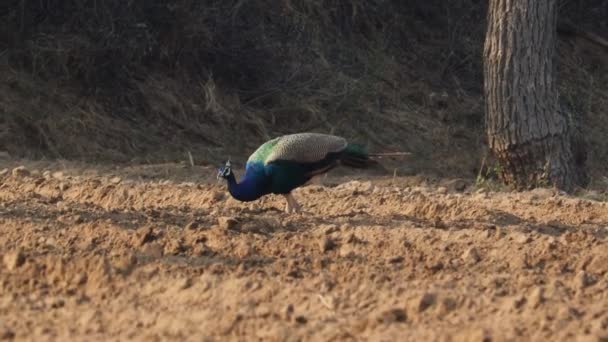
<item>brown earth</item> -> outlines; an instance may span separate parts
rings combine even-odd
[[[293,215],[282,214],[283,198],[272,196],[251,204],[241,204],[228,197],[224,187],[214,182],[215,169],[174,164],[115,168],[78,164],[4,161],[0,167],[0,199],[0,339],[31,340],[231,340],[408,340],[427,341],[574,340],[605,341],[608,337],[608,207],[594,191],[577,198],[543,189],[520,193],[479,190],[458,179],[426,185],[421,179],[368,176],[331,176],[323,180],[324,185],[312,185],[295,192],[307,212]]]

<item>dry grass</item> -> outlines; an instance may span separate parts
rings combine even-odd
[[[0,147],[15,155],[108,161],[188,161],[188,151],[198,163],[218,163],[230,156],[240,160],[261,142],[279,134],[300,131],[331,132],[371,145],[372,150],[385,151],[406,150],[416,154],[404,164],[395,164],[400,175],[424,172],[440,175],[476,177],[479,170],[483,145],[483,104],[481,96],[481,45],[484,29],[485,6],[469,0],[412,2],[387,1],[261,1],[257,2],[180,0],[168,5],[164,2],[130,3],[111,0],[88,6],[88,2],[65,1],[52,12],[40,12],[39,5],[28,1],[25,15],[14,8],[5,13],[6,26],[25,27],[20,37],[6,38],[3,68],[5,77],[0,103]],[[600,114],[606,103],[606,81],[597,76],[608,67],[604,62],[590,63],[594,55],[578,51],[578,42],[560,45],[563,98],[579,113],[585,113],[592,138],[598,140],[605,124]],[[596,160],[608,152],[601,142],[591,150],[593,168],[605,168]],[[64,10],[79,13],[68,20],[56,21]],[[35,23],[36,14],[46,19]]]

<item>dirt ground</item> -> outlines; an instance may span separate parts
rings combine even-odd
[[[608,206],[596,196],[572,197],[546,189],[517,193],[479,190],[457,179],[428,185],[416,178],[331,176],[294,193],[307,212],[300,214],[283,214],[283,198],[272,196],[251,204],[241,204],[228,197],[223,185],[216,184],[214,167],[190,167],[176,164],[121,167],[82,165],[53,162],[0,161],[0,339],[31,340],[204,340],[325,341],[350,340],[399,341],[608,340]]]

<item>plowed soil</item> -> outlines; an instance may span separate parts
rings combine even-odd
[[[0,188],[0,339],[31,340],[213,340],[325,341],[329,340],[440,341],[562,340],[605,341],[608,337],[608,206],[598,199],[576,198],[542,188],[522,193],[481,191],[458,180],[426,185],[418,179],[356,175],[330,177],[294,192],[306,212],[299,214],[283,214],[284,198],[271,195],[255,203],[241,204],[228,196],[224,185],[216,183],[214,168],[159,165],[114,168],[71,164],[14,162],[1,163]]]

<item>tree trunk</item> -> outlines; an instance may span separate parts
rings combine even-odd
[[[508,184],[514,185],[519,189],[545,185],[553,185],[563,190],[571,191],[577,186],[586,185],[584,141],[576,131],[574,119],[559,108],[553,60],[556,42],[556,0],[490,0],[487,29],[484,52],[484,73],[486,105],[486,127],[489,147],[499,162],[499,176]]]

